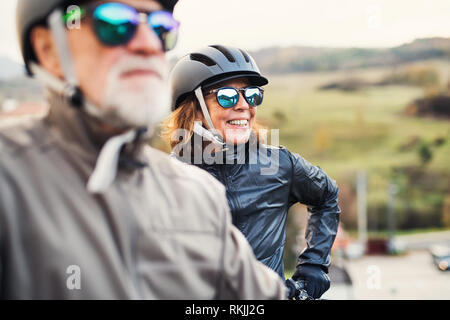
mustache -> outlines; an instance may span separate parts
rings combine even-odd
[[[123,58],[114,65],[111,70],[108,76],[109,79],[116,79],[120,78],[124,74],[138,70],[148,70],[154,73],[162,79],[164,80],[168,79],[169,69],[168,63],[160,58],[150,57],[146,58],[137,56],[133,56],[131,57]]]

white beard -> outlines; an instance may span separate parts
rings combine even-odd
[[[108,76],[102,101],[101,106],[103,113],[103,120],[108,123],[119,128],[128,128],[147,127],[148,134],[152,134],[157,125],[170,113],[170,90],[168,84],[168,67],[159,60],[161,59],[137,57],[127,57],[113,67]],[[122,73],[135,69],[151,69],[157,73],[162,77],[152,76],[139,76],[132,79],[120,79]]]

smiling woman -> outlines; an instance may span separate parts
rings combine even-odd
[[[263,87],[269,81],[261,74],[253,58],[245,51],[230,46],[214,45],[196,51],[180,59],[173,69],[170,78],[172,89],[173,113],[165,123],[164,134],[173,147],[172,156],[207,171],[226,187],[228,203],[231,210],[233,222],[248,240],[257,259],[284,277],[283,255],[286,235],[286,220],[288,209],[295,203],[300,202],[309,206],[311,217],[308,223],[308,246],[300,256],[298,266],[292,281],[306,280],[308,294],[316,299],[329,288],[329,280],[326,274],[330,261],[330,251],[336,234],[340,210],[338,205],[336,184],[319,167],[315,167],[299,156],[280,146],[269,146],[253,139],[259,132],[256,122],[256,113],[263,101]]]

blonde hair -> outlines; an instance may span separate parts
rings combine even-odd
[[[169,116],[161,125],[161,137],[169,143],[171,149],[175,149],[173,148],[180,143],[186,144],[192,139],[193,133],[194,123],[196,119],[197,107],[196,101],[194,100],[192,96],[190,96],[184,100],[176,110],[172,112]],[[184,129],[186,133],[187,131],[187,136],[180,136],[175,133],[180,129]]]
[[[196,98],[192,95],[190,95],[182,102],[176,110],[172,112],[166,120],[161,125],[162,130],[161,133],[161,137],[168,142],[172,150],[181,143],[184,144],[191,142],[191,146],[193,147],[193,139],[191,139],[193,135],[194,122],[201,119],[197,119],[197,111],[200,110]],[[252,128],[252,133],[256,135],[256,141],[259,142],[261,137],[259,131],[266,128],[256,121],[255,121]],[[179,135],[179,129],[183,129],[185,134]]]

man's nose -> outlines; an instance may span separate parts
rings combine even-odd
[[[161,40],[160,39],[152,28],[146,23],[139,23],[135,35],[127,45],[127,49],[131,51],[135,54],[139,54],[141,55],[148,56],[156,54],[163,54],[164,52]]]

